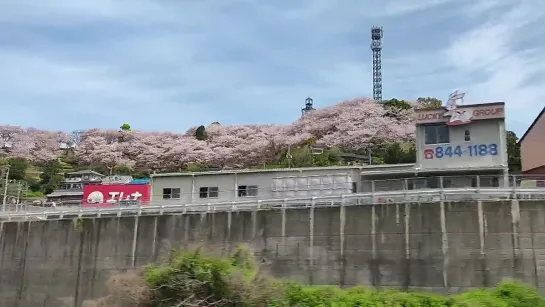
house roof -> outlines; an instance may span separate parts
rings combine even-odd
[[[67,173],[67,175],[80,175],[91,174],[104,177],[105,175],[99,173],[91,170],[80,170],[82,171],[78,171]]]
[[[539,120],[545,113],[545,107],[544,107],[532,123],[521,138],[519,139],[518,143],[520,144],[531,130],[532,130],[535,125]]]
[[[317,167],[286,168],[258,169],[249,169],[227,170],[200,172],[174,173],[160,173],[151,175],[151,178],[166,177],[195,176],[229,174],[256,173],[279,172],[290,172],[297,171],[301,172],[305,171],[324,170],[338,171],[357,170],[391,169],[413,169],[416,164],[412,163],[410,164],[393,164],[373,165],[351,166],[339,166]]]

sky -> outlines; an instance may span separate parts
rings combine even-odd
[[[293,0],[258,1],[254,0],[48,0],[1,0],[0,8],[0,123],[66,131],[94,128],[117,129],[122,123],[129,123],[133,129],[184,132],[190,127],[217,121],[224,124],[290,123],[299,117],[306,97],[311,96],[317,109],[348,99],[372,95],[372,54],[370,48],[370,28],[374,25],[383,26],[383,97],[413,100],[421,96],[431,96],[446,100],[450,92],[457,89],[466,93],[465,103],[506,101],[507,128],[521,136],[545,104],[545,1],[537,0],[315,0],[311,1]]]

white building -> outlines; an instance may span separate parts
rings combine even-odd
[[[152,194],[151,199],[154,204],[185,203],[211,203],[258,199],[271,199],[333,195],[384,191],[389,190],[404,190],[457,187],[487,187],[508,185],[507,178],[507,160],[506,137],[504,117],[504,103],[496,103],[455,106],[455,99],[450,99],[446,107],[436,109],[420,110],[416,112],[416,136],[417,158],[416,164],[323,167],[280,169],[260,169],[205,172],[154,174],[151,179]]]
[[[191,203],[196,204],[200,203],[223,202],[239,200],[262,199],[274,199],[348,194],[358,191],[358,183],[362,172],[367,169],[378,171],[410,169],[414,167],[413,163],[402,165],[348,166],[296,168],[274,169],[253,169],[187,173],[176,173],[154,174],[151,179],[152,201],[155,205],[162,202],[165,204],[177,202]]]

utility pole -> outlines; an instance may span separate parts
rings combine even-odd
[[[4,183],[4,191],[2,205],[2,210],[5,211],[6,211],[7,194],[8,190],[9,180],[9,166],[4,166],[6,167],[3,167],[2,171],[4,171],[5,180]]]
[[[292,163],[292,159],[293,157],[291,153],[291,145],[288,145],[288,149],[286,157],[287,157],[288,161],[288,168],[291,168]]]
[[[22,209],[22,204],[20,204],[21,194],[22,192],[26,192],[28,190],[28,186],[27,183],[21,180],[22,181],[18,181],[17,190],[16,207],[16,211],[19,211],[19,209]]]

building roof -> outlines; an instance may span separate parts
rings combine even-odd
[[[46,197],[53,197],[70,196],[81,196],[83,195],[83,191],[66,191],[56,190],[58,191],[54,191],[50,194],[46,195]]]
[[[524,139],[537,123],[540,119],[545,113],[545,107],[544,107],[526,131],[523,136],[519,139],[518,143],[520,144]]]
[[[462,108],[479,107],[483,106],[500,105],[505,105],[505,102],[490,102],[488,103],[468,104],[460,104],[455,106],[458,108]],[[437,110],[447,110],[445,105],[437,108],[420,108],[415,110],[415,112],[427,112]]]
[[[112,184],[121,184],[128,183],[132,181],[132,176],[122,175],[114,175],[112,176],[107,176],[103,178],[102,183],[103,185]]]
[[[67,175],[76,175],[93,174],[99,176],[100,176],[104,177],[105,175],[99,173],[91,170],[83,170],[79,171],[71,172],[67,173]]]
[[[502,171],[506,169],[506,166],[497,165],[495,166],[472,166],[468,167],[444,168],[420,168],[404,169],[382,170],[378,170],[362,171],[360,175],[380,175],[403,174],[414,174],[437,173],[464,172],[473,171]]]
[[[141,179],[135,179],[128,183],[129,184],[148,184],[150,183],[150,179],[148,178],[145,178]]]
[[[196,176],[210,175],[229,174],[254,173],[283,172],[290,172],[297,171],[301,172],[305,171],[322,170],[330,170],[334,171],[337,170],[341,171],[346,170],[351,170],[355,169],[360,171],[367,170],[377,170],[400,169],[410,169],[415,167],[415,164],[412,163],[408,164],[400,164],[378,165],[350,166],[342,166],[320,167],[287,168],[259,169],[249,169],[227,170],[200,172],[172,173],[166,173],[152,174],[151,178],[162,177]]]

